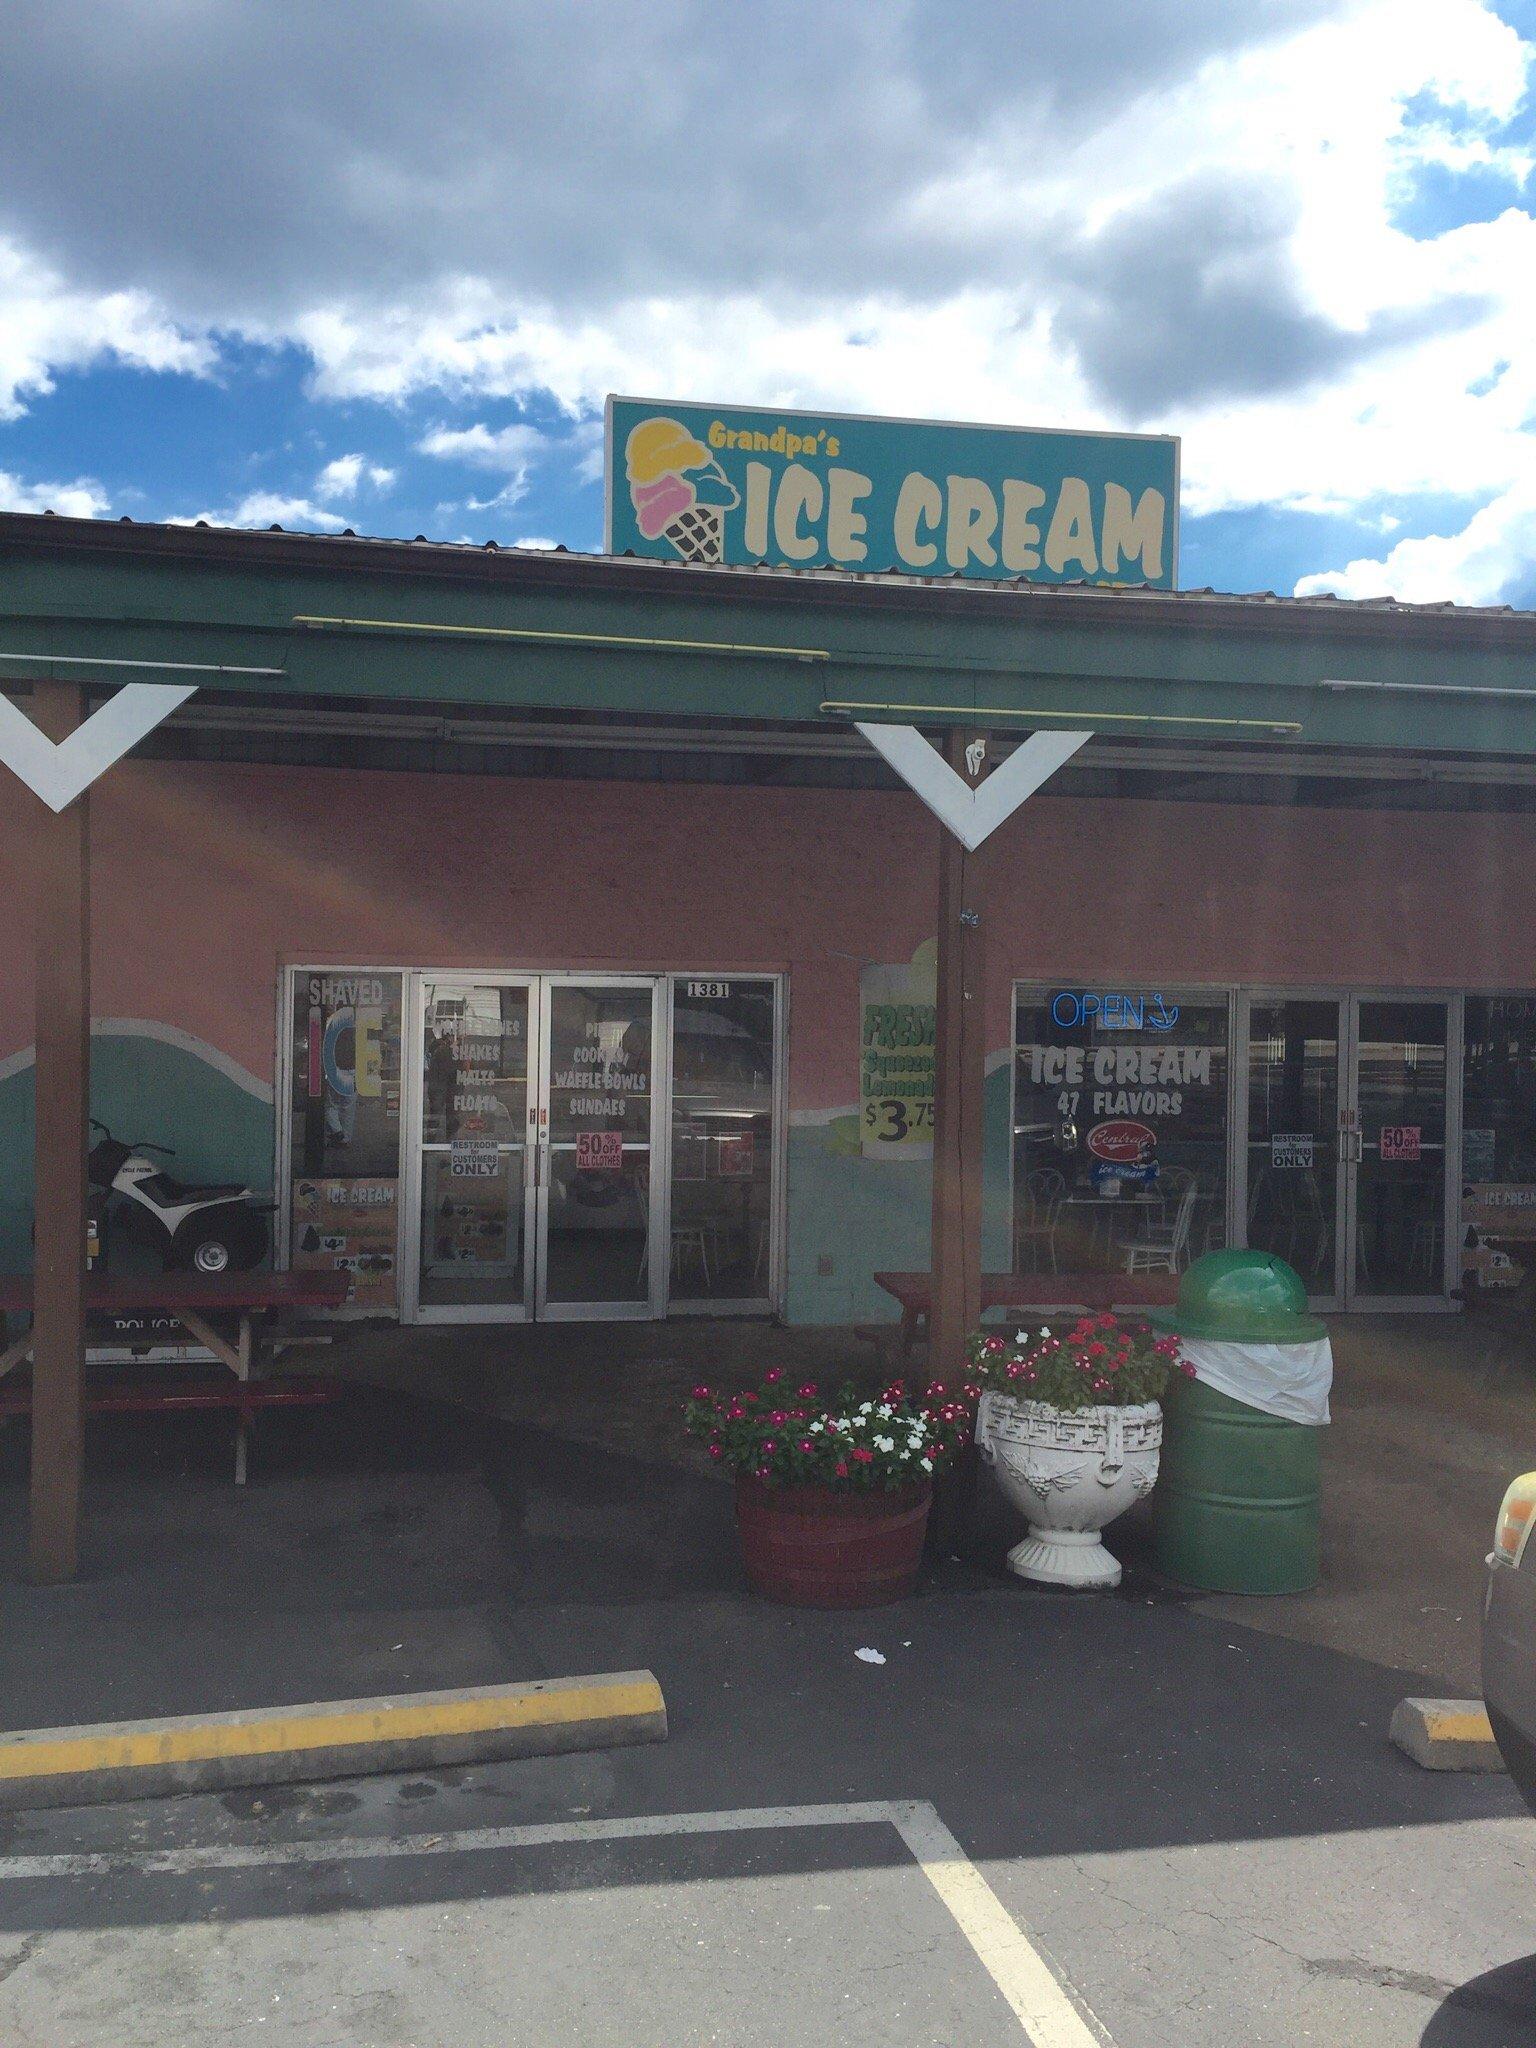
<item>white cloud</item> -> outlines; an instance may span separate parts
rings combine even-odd
[[[327,398],[369,397],[398,404],[440,388],[518,402],[536,393],[554,399],[573,419],[583,481],[602,474],[601,425],[593,414],[609,391],[910,414],[916,411],[1052,425],[1108,424],[1113,413],[1084,392],[1081,376],[1054,340],[1044,315],[1022,316],[1010,292],[977,288],[933,304],[906,302],[894,294],[823,306],[806,297],[721,296],[623,302],[604,323],[565,324],[551,306],[496,324],[481,293],[455,292],[455,317],[437,320],[409,310],[354,320],[335,310],[304,323],[304,338],[316,361],[315,390]],[[420,452],[520,476],[549,444],[547,437],[525,423],[497,430],[478,423],[465,429],[436,428],[418,442]]]
[[[603,421],[601,417],[596,416],[576,421],[567,439],[567,460],[574,459],[574,473],[577,481],[587,484],[601,483],[604,475],[606,454]]]
[[[553,403],[575,426],[562,450],[589,482],[599,458],[594,416],[608,390],[1057,425],[1136,425],[1184,435],[1184,506],[1195,513],[1265,504],[1378,516],[1381,503],[1446,492],[1503,502],[1529,467],[1536,389],[1536,221],[1523,209],[1417,241],[1394,222],[1423,173],[1481,167],[1517,180],[1532,154],[1499,133],[1526,94],[1533,50],[1481,0],[1143,0],[1117,8],[1117,34],[1074,0],[1039,0],[1023,40],[1009,0],[913,0],[899,8],[714,7],[705,0],[524,11],[509,43],[502,0],[395,0],[362,61],[334,9],[255,11],[212,0],[164,19],[95,1],[98,33],[82,39],[39,0],[12,0],[26,15],[0,161],[9,217],[54,266],[0,247],[0,411],[45,388],[56,369],[111,353],[148,367],[208,371],[225,332],[307,351],[317,399]],[[478,424],[431,431],[418,449],[497,479],[478,511],[517,503],[546,444],[534,427]],[[324,508],[393,482],[386,467],[349,453],[331,460],[281,523],[338,523]],[[738,83],[770,66],[785,121],[744,116]],[[265,79],[276,125],[242,118]],[[573,127],[568,79],[579,70],[587,118]]]
[[[17,417],[31,401],[52,391],[58,372],[82,369],[108,358],[145,370],[207,375],[216,361],[217,348],[211,335],[192,333],[175,321],[142,290],[117,290],[99,293],[70,288],[57,272],[11,240],[0,236],[0,420]]]
[[[816,279],[771,290],[672,287],[571,309],[462,272],[423,301],[381,306],[334,300],[299,321],[319,395],[404,401],[428,389],[517,401],[548,394],[587,430],[607,390],[1063,425],[1135,424],[1182,433],[1185,509],[1197,513],[1262,504],[1347,512],[1387,497],[1505,490],[1531,459],[1526,423],[1536,412],[1536,221],[1520,209],[1419,242],[1393,225],[1393,206],[1418,174],[1451,152],[1518,170],[1523,159],[1486,139],[1521,103],[1532,51],[1478,0],[1351,0],[1295,32],[1216,52],[1160,94],[1128,94],[1050,152],[1031,151],[1031,119],[956,146],[892,201],[919,245],[983,249],[989,235],[1011,240],[1011,264],[971,260],[972,281],[857,292]],[[1424,94],[1457,111],[1458,129],[1407,118]],[[1133,388],[1168,392],[1149,412],[1126,410]],[[1211,193],[1235,195],[1214,237]],[[1016,283],[981,282],[1017,264]],[[1497,363],[1512,364],[1493,388],[1482,388]]]
[[[1304,576],[1296,585],[1297,596],[1331,592],[1346,598],[1395,597],[1406,602],[1457,602],[1475,605],[1499,604],[1536,584],[1536,479],[1525,479],[1477,511],[1460,533],[1406,539],[1397,543],[1382,559],[1354,559],[1343,569]]]
[[[42,482],[28,483],[12,473],[0,469],[0,511],[31,513],[52,511],[64,517],[99,518],[109,510],[110,502],[102,486],[89,478],[80,478],[71,483]]]
[[[555,539],[543,536],[523,536],[515,540],[512,545],[519,549],[542,551],[553,551],[559,544]]]
[[[506,477],[501,489],[485,499],[468,498],[467,509],[477,512],[514,507],[526,494],[532,464],[548,446],[547,437],[539,430],[524,423],[514,423],[495,431],[479,422],[465,429],[434,428],[416,443],[420,453],[461,463]]]
[[[417,442],[418,452],[433,456],[457,460],[478,468],[492,471],[517,473],[523,471],[547,445],[545,434],[533,427],[519,422],[493,431],[480,422],[464,429],[435,428]]]
[[[288,529],[307,528],[322,531],[341,531],[346,523],[343,518],[305,497],[259,490],[246,494],[232,509],[208,510],[169,522],[176,524],[192,524],[201,521],[215,526],[266,527],[276,524]]]
[[[348,454],[329,461],[321,470],[315,479],[314,490],[317,497],[325,500],[350,498],[356,494],[364,466],[364,457],[359,454]]]
[[[393,468],[371,463],[362,454],[350,453],[333,459],[325,464],[315,479],[314,488],[315,497],[325,501],[345,500],[356,496],[365,474],[370,485],[377,490],[387,489],[395,480],[396,473]]]

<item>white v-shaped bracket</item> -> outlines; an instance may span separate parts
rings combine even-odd
[[[939,819],[972,852],[1093,735],[1086,731],[1037,731],[1023,742],[975,789],[948,764],[915,726],[855,722],[856,728]]]
[[[49,739],[17,704],[0,694],[0,759],[55,812],[61,811],[191,696],[197,685],[128,683],[59,744]]]

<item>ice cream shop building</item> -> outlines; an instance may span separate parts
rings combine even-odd
[[[778,1315],[796,1323],[866,1323],[895,1312],[877,1273],[931,1268],[934,1180],[954,1168],[954,1226],[986,1271],[1175,1270],[1208,1246],[1250,1243],[1282,1252],[1325,1307],[1455,1309],[1466,1284],[1517,1288],[1536,1259],[1536,616],[1178,589],[1174,443],[614,402],[607,551],[596,555],[10,515],[0,520],[0,874],[0,1270],[29,1267],[34,1223],[34,1061],[59,963],[89,930],[90,1111],[117,1135],[175,1148],[174,1177],[272,1191],[274,1263],[346,1275],[349,1312],[432,1322]],[[60,831],[79,868],[61,885]]]

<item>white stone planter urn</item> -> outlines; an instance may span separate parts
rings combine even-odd
[[[1099,1533],[1136,1500],[1150,1492],[1158,1475],[1163,1428],[1162,1408],[1157,1401],[1131,1406],[1097,1405],[1069,1413],[1042,1402],[989,1391],[981,1395],[975,1437],[983,1458],[993,1466],[1006,1499],[1029,1519],[1028,1535],[1008,1552],[1008,1567],[1023,1578],[1070,1588],[1109,1588],[1120,1584],[1121,1564],[1105,1549]]]

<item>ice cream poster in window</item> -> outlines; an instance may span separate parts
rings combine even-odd
[[[396,1306],[395,1263],[398,1188],[394,1178],[300,1178],[293,1183],[291,1265],[295,1271],[341,1271],[349,1275],[347,1306],[391,1310]]]
[[[635,425],[626,442],[626,476],[639,530],[648,539],[664,538],[684,562],[719,563],[724,557],[724,514],[739,504],[739,495],[707,448],[674,419],[656,415]]]

